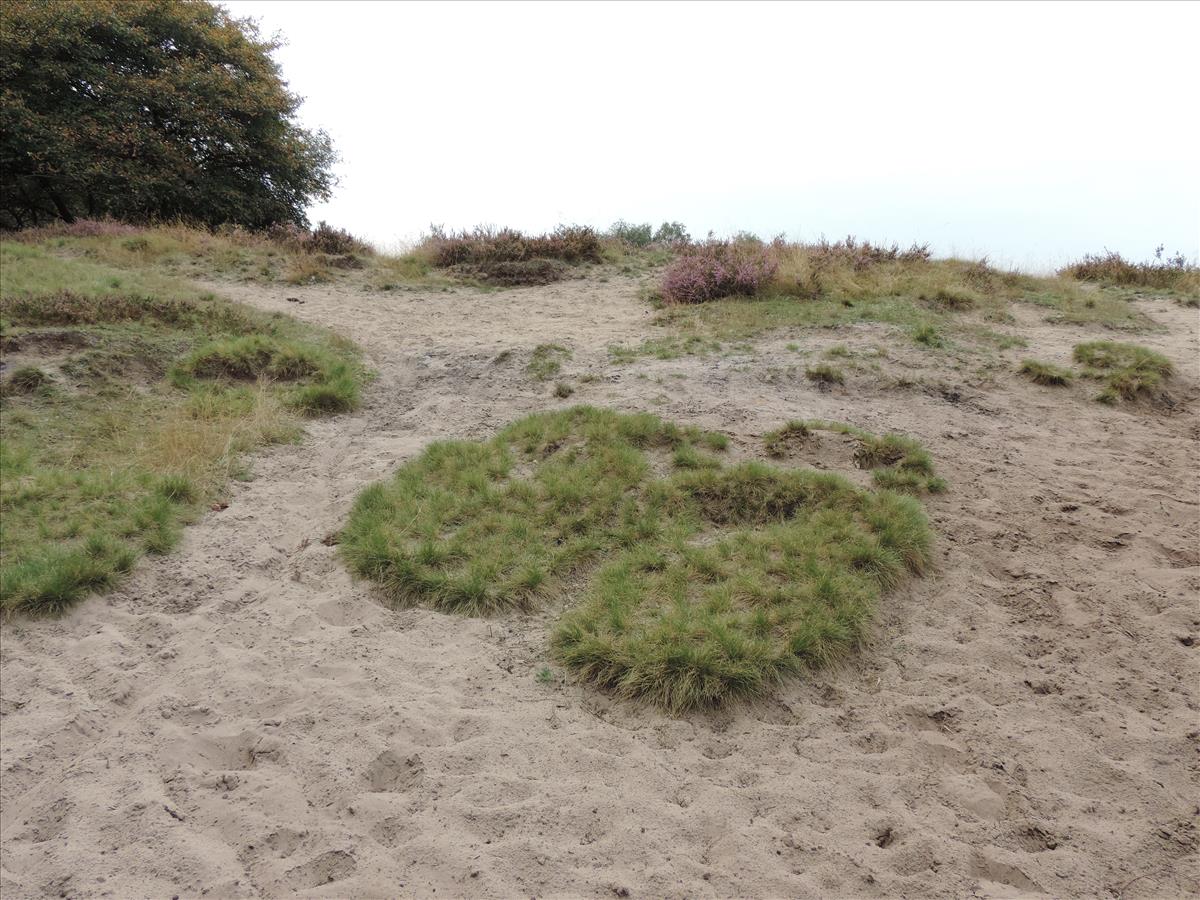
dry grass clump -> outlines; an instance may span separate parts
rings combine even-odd
[[[473,615],[527,608],[582,581],[584,598],[555,627],[551,642],[556,655],[583,680],[619,696],[648,700],[676,713],[759,695],[782,679],[835,658],[856,646],[879,598],[907,573],[920,573],[929,564],[929,528],[916,501],[891,491],[863,491],[835,474],[781,470],[756,462],[727,466],[718,455],[728,440],[642,414],[629,416],[585,406],[523,418],[486,443],[446,442],[434,444],[390,479],[359,494],[339,545],[354,574],[373,580],[391,600]],[[654,476],[666,461],[670,475]]]
[[[1036,384],[1047,386],[1067,386],[1074,377],[1071,371],[1055,365],[1032,359],[1026,359],[1020,365],[1019,372],[1027,377]]]
[[[53,378],[37,366],[23,366],[16,369],[0,383],[0,395],[7,394],[32,394],[44,389],[53,383]]]
[[[821,363],[805,368],[805,378],[819,385],[845,384],[845,373],[839,368],[827,363]]]
[[[1087,254],[1079,261],[1072,263],[1060,270],[1060,274],[1075,279],[1100,283],[1181,292],[1200,299],[1200,267],[1180,253],[1164,258],[1161,245],[1155,250],[1155,260],[1135,263],[1126,260],[1118,253],[1109,250],[1102,254]]]
[[[1075,360],[1086,367],[1084,375],[1102,380],[1105,386],[1096,399],[1106,403],[1114,403],[1120,400],[1133,400],[1144,394],[1152,394],[1174,371],[1173,363],[1163,355],[1138,345],[1109,341],[1092,341],[1076,345],[1073,352]]]

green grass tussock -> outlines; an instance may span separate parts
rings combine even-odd
[[[563,362],[571,358],[572,354],[568,348],[557,344],[540,344],[534,348],[525,369],[526,373],[537,380],[544,381],[556,376],[561,370]]]
[[[1055,365],[1032,359],[1027,359],[1021,362],[1019,369],[1020,374],[1024,375],[1036,384],[1047,386],[1067,386],[1074,377],[1071,371]]]
[[[922,572],[929,562],[930,533],[918,502],[890,490],[862,490],[839,476],[808,470],[782,470],[758,461],[728,466],[719,455],[729,444],[726,436],[680,427],[647,414],[626,415],[587,406],[520,419],[488,442],[439,442],[399,470],[393,479],[367,488],[358,498],[340,540],[340,551],[354,574],[374,581],[391,601],[472,615],[525,609],[578,585],[583,599],[565,613],[551,636],[554,653],[580,678],[619,696],[651,701],[675,713],[759,695],[784,678],[844,654],[858,642],[880,596],[906,574]]]
[[[1075,347],[1073,353],[1075,360],[1085,367],[1085,375],[1102,381],[1105,386],[1096,399],[1106,403],[1137,399],[1140,395],[1153,394],[1174,371],[1173,364],[1164,355],[1137,345],[1103,340],[1081,343]]]
[[[879,435],[842,423],[817,420],[794,420],[762,436],[763,448],[768,455],[775,458],[784,458],[797,453],[816,432],[824,431],[846,435],[853,438],[857,445],[853,454],[853,461],[856,467],[871,471],[874,482],[879,487],[911,494],[942,493],[947,487],[945,480],[937,476],[931,454],[915,439],[895,433]]]
[[[364,375],[355,350],[336,336],[285,317],[258,313],[161,274],[124,271],[85,255],[63,255],[53,245],[28,243],[0,242],[4,271],[0,294],[5,359],[34,353],[39,365],[19,364],[0,384],[0,607],[2,615],[59,613],[91,592],[112,587],[142,553],[167,553],[177,544],[183,527],[220,493],[229,479],[245,473],[245,455],[263,445],[296,439],[300,433],[298,416],[354,407]]]

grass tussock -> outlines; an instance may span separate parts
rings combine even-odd
[[[842,385],[845,381],[845,376],[842,369],[827,363],[821,363],[805,368],[805,378],[819,385]]]
[[[537,380],[542,381],[548,380],[561,372],[563,362],[571,358],[572,354],[568,348],[557,344],[541,344],[535,347],[525,368],[526,373]]]
[[[757,462],[728,465],[719,457],[728,439],[642,414],[624,415],[583,406],[521,419],[487,442],[445,442],[432,445],[390,479],[360,493],[339,544],[352,572],[375,582],[391,601],[474,615],[526,608],[578,585],[583,599],[562,616],[551,641],[557,657],[581,679],[619,696],[648,700],[676,713],[762,694],[782,679],[835,658],[856,646],[879,598],[907,574],[921,572],[929,564],[929,529],[917,501],[894,492],[861,490],[839,476],[811,471],[785,471]]]
[[[1048,363],[1032,359],[1025,359],[1020,366],[1018,371],[1036,384],[1046,386],[1066,386],[1071,382],[1074,376],[1070,370]]]
[[[1096,399],[1106,403],[1115,403],[1121,400],[1134,400],[1143,395],[1152,395],[1173,372],[1174,368],[1170,360],[1161,354],[1138,345],[1103,340],[1081,343],[1073,349],[1074,360],[1085,367],[1084,375],[1101,380],[1104,387]]]
[[[91,592],[112,587],[142,553],[167,553],[178,542],[182,527],[219,495],[230,478],[245,476],[247,454],[264,445],[297,439],[300,433],[299,415],[349,408],[356,403],[363,375],[355,350],[337,337],[282,316],[269,316],[226,301],[162,274],[128,272],[86,256],[62,256],[51,245],[0,242],[5,274],[0,289],[6,359],[50,346],[54,360],[19,366],[0,385],[0,608],[4,615],[59,613]]]
[[[762,436],[763,448],[769,456],[779,459],[797,454],[817,432],[824,431],[850,436],[857,443],[852,459],[857,468],[870,470],[875,484],[880,487],[914,494],[943,492],[947,486],[945,480],[937,476],[931,454],[915,439],[895,433],[879,435],[842,423],[817,420],[794,420]]]

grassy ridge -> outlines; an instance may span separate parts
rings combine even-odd
[[[648,700],[676,712],[761,694],[782,678],[834,658],[857,643],[879,597],[907,573],[920,573],[929,562],[930,532],[918,502],[893,490],[864,491],[840,476],[808,470],[783,470],[759,462],[725,465],[725,437],[671,424],[648,414],[624,415],[587,406],[520,419],[487,442],[440,442],[358,497],[341,538],[341,551],[353,573],[376,582],[391,600],[471,615],[526,608],[583,582],[583,598],[558,624],[552,638],[554,651],[579,677],[618,695]],[[931,476],[931,466],[920,466],[920,447],[895,439],[877,442],[890,463],[905,459]]]
[[[166,553],[178,542],[182,526],[215,499],[229,479],[247,474],[245,454],[257,447],[298,438],[301,417],[355,406],[363,373],[353,347],[333,335],[284,317],[260,314],[161,273],[123,270],[88,257],[58,255],[51,246],[0,242],[0,338],[10,370],[0,382],[0,608],[6,614],[59,612],[89,593],[112,586],[141,553]]]

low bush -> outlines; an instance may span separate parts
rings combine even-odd
[[[671,248],[690,243],[691,239],[685,226],[678,222],[663,222],[656,230],[650,222],[636,224],[618,220],[606,231],[606,237],[633,248],[645,248],[657,245],[663,248]]]
[[[783,679],[838,658],[860,642],[876,604],[906,573],[921,573],[930,562],[930,529],[917,501],[890,491],[864,491],[839,476],[808,470],[783,471],[755,461],[728,466],[708,452],[724,442],[645,414],[626,415],[585,407],[523,418],[486,443],[439,442],[399,470],[393,479],[368,488],[357,498],[339,548],[354,574],[370,579],[394,602],[474,615],[526,608],[582,584],[582,600],[565,614],[552,633],[552,651],[582,680],[619,696],[647,700],[675,713],[760,695]],[[665,464],[671,474],[655,477]]]
[[[662,296],[668,303],[687,304],[700,303],[730,296],[754,296],[770,284],[778,269],[778,264],[766,247],[746,242],[712,241],[687,248],[665,271],[661,285]]]
[[[501,263],[516,263],[534,260],[558,260],[566,263],[597,262],[602,261],[602,249],[599,237],[591,227],[562,225],[551,233],[538,236],[528,236],[514,229],[497,229],[478,227],[471,232],[447,233],[435,227],[424,243],[434,266],[441,268],[460,266],[483,266]]]
[[[1085,375],[1102,380],[1105,386],[1096,399],[1106,403],[1136,399],[1139,395],[1153,393],[1174,371],[1173,363],[1161,354],[1138,345],[1109,341],[1093,341],[1078,344],[1073,351],[1075,360],[1086,367]]]
[[[368,244],[345,230],[328,225],[325,221],[321,221],[311,232],[306,234],[302,241],[303,248],[309,252],[343,257],[357,255],[368,255],[374,252]]]
[[[634,247],[645,247],[653,243],[655,234],[653,225],[649,223],[634,224],[628,223],[623,220],[619,220],[611,225],[607,233],[609,237]]]

